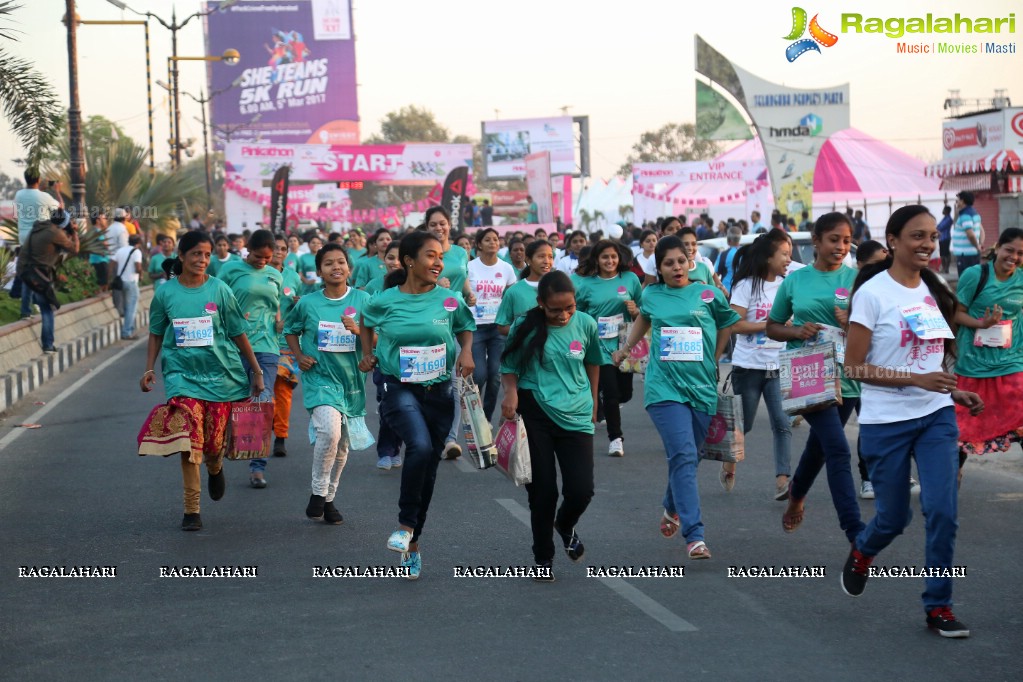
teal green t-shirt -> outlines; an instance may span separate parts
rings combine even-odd
[[[848,309],[851,294],[857,271],[844,265],[833,271],[821,271],[811,265],[799,269],[786,276],[779,288],[769,316],[770,321],[784,324],[791,316],[793,326],[800,326],[807,322],[839,327],[839,323],[834,313],[834,308]],[[859,397],[861,393],[860,382],[845,378],[844,365],[840,364],[842,396],[852,398]],[[800,348],[803,341],[788,341],[788,349]]]
[[[537,298],[538,282],[531,282],[523,278],[507,289],[504,294],[494,323],[501,326],[509,326],[528,311],[537,306]]]
[[[387,270],[386,263],[377,256],[373,256],[360,259],[355,265],[348,283],[357,288],[363,288],[372,280],[377,276],[386,274]]]
[[[304,405],[310,411],[318,406],[330,406],[347,416],[360,417],[365,416],[365,375],[357,369],[362,356],[362,347],[358,336],[348,333],[340,323],[345,316],[357,322],[370,296],[365,292],[349,287],[342,298],[334,300],[327,298],[324,289],[302,297],[285,320],[284,333],[299,336],[302,353],[316,360],[316,364],[301,373]]]
[[[607,364],[602,351],[596,321],[586,313],[576,312],[564,327],[547,326],[548,336],[544,346],[542,363],[527,352],[534,331],[517,350],[501,362],[501,373],[517,375],[519,388],[531,390],[536,401],[555,424],[568,431],[594,434],[593,417],[593,396],[585,365]],[[514,339],[523,321],[518,319],[509,333],[509,340]]]
[[[286,320],[291,311],[299,300],[303,287],[301,280],[296,270],[285,267],[281,272],[282,278],[282,290],[280,300],[280,315],[282,320]],[[283,350],[289,349],[283,332],[277,335],[278,347]]]
[[[730,307],[720,289],[700,283],[691,283],[683,287],[673,288],[661,283],[648,285],[644,291],[640,307],[642,316],[650,321],[652,329],[649,364],[646,372],[644,392],[645,406],[663,402],[676,402],[690,405],[694,409],[713,416],[717,410],[717,361],[715,355],[718,330],[732,326],[742,318]]]
[[[243,260],[236,254],[230,254],[226,260],[221,261],[215,253],[211,255],[209,264],[207,268],[207,274],[216,277],[221,269],[226,263],[237,260]]]
[[[598,322],[598,334],[604,354],[604,364],[611,364],[611,354],[617,350],[619,345],[619,332],[633,319],[626,308],[626,301],[634,301],[638,306],[642,297],[642,286],[636,274],[628,271],[606,280],[598,276],[580,278],[576,288],[576,298],[578,310],[588,313]]]
[[[299,254],[293,252],[289,252],[284,259],[283,264],[285,268],[293,270],[297,272],[300,257]]]
[[[298,271],[301,276],[307,279],[312,279],[317,280],[312,284],[307,284],[303,283],[303,293],[311,293],[320,290],[322,281],[318,274],[315,262],[315,254],[311,253],[301,254],[298,263]]]
[[[363,324],[376,330],[378,337],[376,355],[381,372],[392,377],[426,385],[448,381],[455,366],[457,346],[455,335],[464,331],[474,331],[476,327],[471,310],[460,295],[436,285],[431,291],[420,294],[405,294],[397,287],[391,287],[370,298],[363,308]]]
[[[347,248],[346,251],[348,255],[350,260],[350,264],[354,266],[354,264],[365,257],[367,252],[366,248],[359,249],[351,248]]]
[[[450,290],[460,294],[464,294],[464,287],[468,274],[468,266],[469,258],[467,252],[460,246],[452,244],[448,252],[445,253],[443,257],[444,267],[440,277],[449,279],[451,283]]]
[[[992,309],[996,304],[1002,307],[1003,315],[1002,320],[1011,323],[1005,326],[1011,330],[1011,344],[1009,348],[974,345],[977,330],[963,326],[959,328],[957,336],[958,356],[955,372],[963,376],[977,378],[1003,376],[1023,371],[1023,316],[1020,311],[1023,306],[1023,270],[1017,268],[1005,282],[999,281],[991,265],[976,265],[965,270],[958,281],[957,294],[959,301],[968,308],[968,314],[975,318],[983,318],[986,309]],[[991,267],[985,287],[974,299],[982,267]]]
[[[378,275],[368,282],[364,288],[364,291],[372,296],[377,294],[384,290],[384,285],[385,275]]]
[[[245,320],[230,288],[221,280],[210,277],[202,286],[194,288],[183,287],[178,279],[173,279],[156,290],[150,309],[150,333],[163,338],[161,346],[161,365],[167,398],[187,397],[214,402],[242,401],[249,393],[249,383],[239,351],[232,339],[245,333]]]
[[[241,259],[223,264],[218,274],[218,278],[226,283],[235,295],[246,322],[246,333],[253,352],[279,354],[279,344],[275,326],[283,287],[282,274],[270,265],[257,269]]]
[[[155,286],[160,286],[168,280],[168,276],[163,269],[163,264],[169,256],[165,256],[161,251],[151,257],[147,271]]]
[[[707,264],[701,261],[696,263],[696,267],[689,270],[689,280],[692,282],[697,282],[713,286],[714,284],[713,274]]]

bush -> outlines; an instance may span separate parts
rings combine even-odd
[[[56,284],[56,291],[66,294],[70,302],[78,301],[99,295],[99,288],[93,267],[85,258],[75,257],[67,260],[57,271]]]

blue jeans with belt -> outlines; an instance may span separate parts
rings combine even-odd
[[[413,528],[412,542],[417,542],[422,532],[433,493],[438,467],[446,438],[454,418],[454,393],[451,380],[429,385],[402,383],[395,377],[383,375],[383,396],[380,406],[381,415],[405,444],[406,450],[404,464],[402,468],[398,524]]]
[[[255,356],[258,364],[263,373],[264,390],[258,397],[258,402],[273,402],[274,396],[274,384],[277,372],[279,353],[257,352]],[[267,464],[267,458],[257,458],[250,460],[250,474],[265,471]],[[244,357],[242,361],[250,381],[253,377],[253,373]]]

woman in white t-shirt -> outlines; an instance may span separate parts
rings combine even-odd
[[[929,627],[945,637],[968,637],[969,629],[952,614],[952,573],[957,520],[958,430],[953,402],[968,408],[975,415],[985,407],[977,394],[957,389],[956,376],[948,371],[956,356],[954,321],[957,304],[955,296],[928,267],[931,252],[939,237],[935,219],[923,205],[912,205],[899,208],[889,220],[885,231],[890,254],[884,262],[861,269],[853,288],[845,362],[846,372],[862,382],[860,429],[863,455],[874,487],[876,515],[856,537],[842,573],[842,589],[851,596],[862,595],[873,559],[903,531],[911,519],[908,479],[913,458],[916,462],[921,485],[921,506],[925,520],[925,567],[941,575],[926,577],[923,601]]]
[[[633,259],[630,269],[640,280],[644,287],[657,281],[657,273],[654,253],[658,240],[657,232],[650,230],[645,230],[640,235],[639,244],[640,250]]]
[[[483,228],[475,234],[475,247],[478,257],[468,263],[468,285],[475,297],[475,304],[472,308],[477,328],[474,334],[472,351],[475,364],[473,378],[483,397],[484,412],[488,420],[492,418],[501,381],[500,360],[505,344],[505,336],[501,334],[495,322],[505,291],[517,281],[515,271],[510,264],[498,258],[500,243],[497,231],[492,228]]]
[[[791,435],[790,420],[783,410],[779,373],[779,355],[786,343],[768,338],[766,334],[767,321],[776,295],[791,261],[792,244],[787,232],[773,230],[760,236],[751,244],[742,248],[735,257],[735,275],[730,302],[731,306],[743,319],[735,325],[736,341],[732,357],[733,367],[731,375],[735,394],[741,396],[745,433],[752,431],[761,397],[766,404],[772,428],[776,479],[775,500],[787,500],[791,467]],[[735,463],[723,463],[720,479],[725,490],[731,490],[734,485]]]

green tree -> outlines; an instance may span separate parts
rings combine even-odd
[[[14,56],[6,45],[0,45],[0,107],[11,126],[13,132],[27,152],[26,162],[30,168],[36,168],[46,147],[62,132],[61,111],[56,93],[46,78],[37,72],[29,61]],[[6,19],[21,6],[10,0],[0,0],[0,19]],[[0,38],[12,41],[19,40],[15,34],[19,31],[0,24]]]
[[[381,123],[380,133],[365,139],[365,144],[381,144],[411,142],[438,142],[442,143],[450,141],[450,134],[447,128],[438,123],[433,113],[427,109],[412,105],[387,113]]]
[[[624,163],[618,170],[618,175],[625,177],[632,175],[632,164],[636,163],[689,161],[709,159],[720,153],[721,147],[717,142],[698,138],[694,123],[668,123],[657,130],[643,133]]]
[[[24,184],[23,179],[9,176],[4,173],[0,172],[0,199],[13,199],[13,195],[19,190],[24,188]]]

